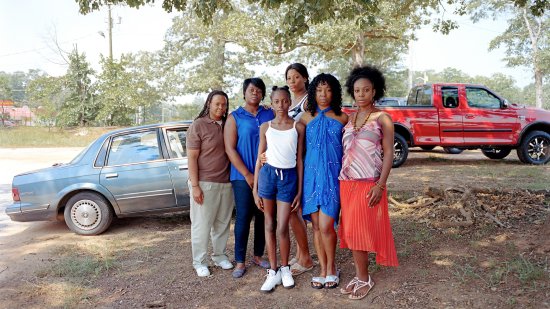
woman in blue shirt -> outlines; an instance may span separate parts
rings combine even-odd
[[[264,268],[270,268],[269,263],[262,259],[265,249],[264,220],[263,214],[255,205],[252,191],[254,180],[254,171],[258,153],[259,139],[259,129],[262,123],[272,120],[274,116],[273,111],[260,105],[265,96],[266,90],[264,82],[259,78],[249,78],[243,82],[243,92],[245,105],[240,107],[228,116],[225,126],[224,135],[225,149],[231,163],[230,178],[232,185],[235,199],[236,215],[234,231],[235,235],[235,260],[237,264],[233,273],[233,277],[238,278],[243,276],[246,270],[245,263],[251,220],[254,216],[254,254],[252,262]]]

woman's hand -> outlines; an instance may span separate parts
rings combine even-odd
[[[254,174],[250,173],[249,173],[245,176],[244,176],[247,183],[252,190],[254,186]]]
[[[301,205],[301,194],[297,194],[294,199],[291,205],[291,212],[296,212],[299,208]]]
[[[253,190],[253,194],[254,200],[256,205],[260,211],[264,212],[263,198],[262,200],[261,196],[260,198],[256,190]]]
[[[192,195],[193,199],[197,204],[202,205],[204,201],[204,195],[202,190],[199,185],[192,187]]]
[[[266,162],[267,164],[267,159],[266,152],[264,152],[259,155],[261,165],[263,166]]]
[[[377,185],[376,185],[371,188],[367,195],[367,198],[369,202],[368,207],[372,208],[373,207],[377,205],[380,201],[382,196],[384,193],[382,189]]]

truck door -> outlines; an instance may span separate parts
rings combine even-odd
[[[516,110],[504,108],[503,101],[487,89],[479,87],[466,86],[466,96],[468,107],[464,114],[464,137],[466,145],[478,145],[487,144],[491,145],[508,144],[512,143],[514,132],[519,132],[519,125]]]
[[[454,86],[441,86],[440,91],[441,107],[438,111],[439,115],[441,143],[445,145],[460,145],[464,144],[463,119],[463,106],[459,103],[458,87]]]

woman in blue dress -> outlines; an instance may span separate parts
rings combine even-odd
[[[335,225],[338,221],[340,208],[339,183],[338,178],[341,168],[342,150],[342,130],[348,119],[347,115],[341,112],[342,98],[342,91],[340,83],[334,76],[322,73],[315,77],[308,88],[308,99],[305,112],[299,120],[306,125],[306,153],[304,162],[303,205],[303,215],[305,219],[312,222],[314,235],[314,243],[317,253],[321,270],[319,276],[312,278],[311,284],[312,288],[336,288],[340,282],[335,263],[336,237]]]

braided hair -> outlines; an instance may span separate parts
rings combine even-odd
[[[277,91],[283,91],[287,93],[289,97],[289,99],[291,98],[291,94],[288,86],[281,86],[283,87],[277,86],[276,85],[272,87],[272,91],[270,97],[272,100],[273,94]]]
[[[203,117],[208,117],[212,100],[214,96],[219,95],[225,97],[227,104],[227,108],[224,115],[222,117],[222,125],[223,123],[224,125],[227,118],[229,109],[229,100],[228,95],[224,92],[220,90],[214,90],[209,93],[206,100],[204,105],[203,108],[199,114],[195,119],[196,120]]]
[[[333,112],[339,117],[342,113],[342,88],[338,80],[333,75],[325,73],[321,73],[314,78],[308,88],[308,98],[305,110],[311,113],[312,116],[314,116],[317,110],[316,93],[317,87],[322,84],[327,84],[331,88],[332,94],[332,99],[330,103],[330,106]]]

